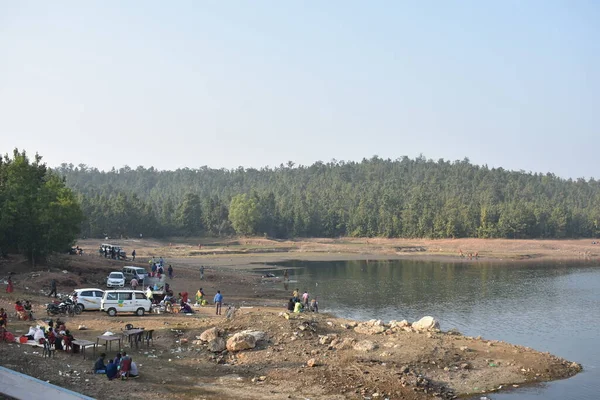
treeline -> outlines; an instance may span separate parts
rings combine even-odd
[[[68,250],[78,236],[83,217],[75,195],[71,189],[67,188],[62,177],[47,168],[38,154],[31,161],[26,152],[15,149],[12,156],[6,155],[0,158],[0,256],[5,256],[9,253],[22,253],[34,262],[42,259],[52,252],[60,252]]]
[[[310,166],[294,166],[292,162],[273,169],[181,169],[174,171],[160,171],[153,168],[123,168],[106,172],[84,166],[63,165],[56,170],[78,194],[85,217],[80,234],[89,237],[193,235],[265,235],[276,238],[358,236],[447,238],[452,237],[509,238],[543,238],[596,237],[600,232],[600,182],[593,180],[565,180],[550,174],[535,174],[474,165],[467,159],[462,161],[428,160],[423,157],[392,160],[375,157],[359,162],[318,162]]]

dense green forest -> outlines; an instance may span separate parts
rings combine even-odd
[[[123,168],[106,172],[84,166],[63,165],[55,171],[65,177],[67,185],[77,193],[85,216],[81,231],[84,237],[121,236],[216,235],[265,235],[276,238],[360,236],[446,238],[451,237],[512,238],[541,238],[596,237],[600,231],[600,183],[594,180],[565,180],[550,174],[535,174],[474,165],[467,159],[460,161],[428,160],[423,157],[392,160],[374,157],[360,162],[318,162],[310,166],[296,166],[292,163],[271,169],[181,169],[174,171],[160,171],[153,168]]]
[[[32,261],[41,260],[51,253],[64,251],[72,245],[79,233],[83,216],[75,194],[66,186],[62,177],[47,168],[38,154],[31,161],[26,153],[15,150],[12,156],[6,155],[0,159],[0,256],[5,256],[9,253],[20,253],[25,255]]]

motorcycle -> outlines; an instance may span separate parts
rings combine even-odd
[[[48,303],[46,308],[48,316],[55,315],[65,315],[72,316],[81,314],[82,311],[81,307],[70,299],[67,298],[60,301],[56,301],[52,303]]]

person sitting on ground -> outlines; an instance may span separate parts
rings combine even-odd
[[[290,298],[290,299],[287,306],[288,311],[294,312],[292,311],[294,311],[295,303],[293,299],[294,298]]]
[[[104,363],[104,362],[106,355],[105,353],[101,353],[99,358],[96,361],[94,365],[93,372],[96,374],[105,374],[107,371],[107,367]]]
[[[194,313],[194,312],[190,305],[187,303],[182,302],[181,304],[180,313],[188,313],[186,314]]]
[[[131,366],[131,358],[127,356],[125,352],[124,352],[122,358],[120,362],[119,367],[121,378],[122,379],[126,379],[129,375],[130,370]]]
[[[298,313],[302,312],[303,306],[301,302],[299,301],[297,301],[294,306],[294,313]]]
[[[137,378],[139,375],[137,364],[131,359],[131,364],[130,368],[129,377],[133,378]]]
[[[34,340],[39,343],[41,343],[40,341],[44,339],[45,337],[44,331],[39,327],[41,326],[36,326],[36,329],[34,335]]]
[[[36,328],[34,326],[30,326],[28,333],[25,335],[28,339],[29,340],[34,340],[34,336],[36,331]]]
[[[115,365],[118,367],[120,365],[121,357],[122,359],[122,355],[120,352],[116,354],[116,356],[114,360]]]
[[[295,302],[299,301],[299,291],[297,288],[293,291],[293,295],[292,298],[294,299],[294,303]]]
[[[118,370],[117,364],[112,360],[109,360],[109,362],[107,366],[106,367],[106,373],[108,380],[113,380],[116,376],[117,378]]]

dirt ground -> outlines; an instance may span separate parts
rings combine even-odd
[[[105,377],[89,374],[94,359],[58,352],[54,359],[42,358],[41,349],[24,345],[0,343],[0,365],[102,400],[117,395],[122,398],[169,399],[352,399],[375,398],[403,399],[448,398],[572,376],[581,370],[579,365],[523,347],[479,338],[468,338],[454,332],[416,332],[410,328],[386,324],[375,334],[355,332],[356,323],[325,314],[307,313],[284,315],[283,303],[289,296],[279,279],[263,278],[251,270],[265,263],[293,259],[319,260],[377,258],[421,257],[462,261],[458,249],[465,254],[478,252],[480,259],[511,259],[598,258],[591,240],[562,241],[454,240],[437,241],[362,239],[279,241],[260,239],[235,240],[181,239],[163,240],[108,240],[124,247],[129,253],[136,248],[137,262],[107,260],[96,253],[101,240],[85,240],[78,243],[85,251],[83,256],[55,256],[46,265],[35,267],[17,257],[0,261],[0,277],[10,274],[15,285],[15,293],[0,293],[0,306],[12,311],[16,299],[32,300],[36,317],[46,320],[45,307],[50,280],[57,279],[59,292],[66,294],[76,287],[103,287],[107,274],[126,265],[147,266],[148,256],[163,256],[175,269],[175,278],[170,282],[175,293],[186,291],[192,296],[202,286],[210,300],[218,289],[224,294],[225,303],[237,307],[233,317],[215,316],[212,306],[200,307],[194,315],[155,314],[138,317],[125,314],[112,318],[94,310],[64,320],[77,338],[92,340],[106,331],[120,332],[127,323],[155,330],[154,341],[149,347],[131,348],[126,343],[121,347],[133,356],[142,376],[134,380],[108,382]],[[217,326],[226,338],[247,328],[266,332],[266,340],[258,342],[256,348],[237,352],[212,353],[195,339],[205,330]],[[17,335],[26,332],[31,322],[17,320],[10,314],[8,328]],[[201,282],[198,270],[200,265],[206,265],[205,279]],[[107,356],[114,357],[117,351],[114,346]],[[85,325],[87,330],[77,330],[79,325]],[[316,365],[306,366],[311,358]]]

